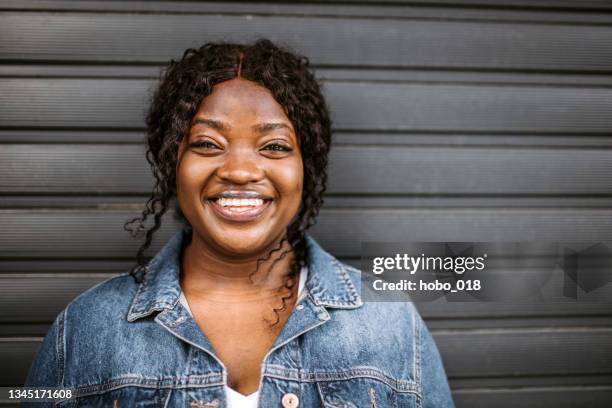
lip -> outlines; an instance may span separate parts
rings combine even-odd
[[[209,197],[209,199],[226,198],[246,198],[244,199],[253,198],[257,198],[265,200],[271,200],[272,197],[265,195],[253,190],[225,190],[213,195]]]
[[[269,197],[255,191],[249,190],[239,191],[241,190],[226,190],[208,198],[206,201],[211,207],[214,213],[225,220],[235,222],[249,222],[255,220],[261,216],[263,212],[267,209],[273,200]],[[257,198],[262,200],[264,204],[240,211],[231,210],[227,207],[218,204],[217,199],[219,198],[235,198],[252,199]]]

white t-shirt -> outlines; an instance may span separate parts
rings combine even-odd
[[[259,395],[259,390],[256,391],[246,396],[225,385],[225,390],[227,398],[227,408],[257,408],[258,397]],[[308,268],[304,266],[300,271],[297,297],[299,301],[305,285],[306,277],[308,272]],[[186,298],[181,290],[179,300],[189,313],[192,314]]]

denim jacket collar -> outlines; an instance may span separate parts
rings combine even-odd
[[[146,272],[142,281],[132,302],[127,318],[131,322],[149,315],[155,311],[174,308],[179,299],[180,291],[180,259],[183,242],[191,233],[191,227],[186,227],[175,234],[146,266]],[[316,305],[329,307],[350,309],[359,307],[363,304],[358,290],[348,274],[347,268],[334,257],[321,248],[317,242],[310,236],[306,235],[307,245],[309,256],[309,271],[305,285],[309,297]]]

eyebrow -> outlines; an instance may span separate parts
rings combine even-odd
[[[264,133],[279,129],[286,129],[292,132],[292,128],[286,124],[281,122],[276,122],[274,123],[265,123],[259,124],[252,126],[252,129],[260,133]]]
[[[208,126],[216,130],[221,131],[226,131],[230,129],[229,125],[223,122],[211,119],[199,118],[194,119],[194,120],[191,125],[192,127],[196,125],[197,124],[203,124]]]
[[[264,133],[279,129],[286,129],[293,132],[292,128],[285,123],[281,122],[270,122],[268,123],[263,123],[257,124],[252,126],[252,129],[259,133]],[[221,131],[227,131],[232,128],[230,125],[224,122],[216,120],[203,118],[197,118],[192,122],[191,126],[195,126],[197,124],[201,124],[206,125],[216,130]]]

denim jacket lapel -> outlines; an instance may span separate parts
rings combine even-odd
[[[188,313],[179,303],[180,287],[180,256],[184,240],[191,234],[191,228],[187,227],[175,234],[149,263],[146,268],[144,278],[132,302],[127,318],[132,323],[157,311],[161,311],[155,320],[176,336],[206,351],[222,365],[220,361],[215,355],[208,340]],[[355,283],[359,284],[359,279],[351,278],[346,267],[334,257],[322,249],[314,239],[306,235],[309,259],[308,267],[309,271],[305,286],[306,295],[292,313],[279,334],[268,354],[300,335],[330,320],[330,315],[326,308],[354,309],[359,307],[363,304],[357,287]]]

